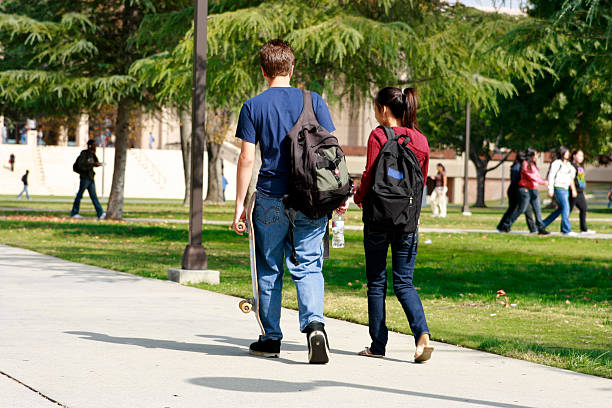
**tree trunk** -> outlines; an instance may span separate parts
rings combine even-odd
[[[485,197],[485,186],[487,170],[486,169],[486,161],[485,165],[481,167],[476,166],[477,174],[477,198],[474,207],[486,208]]]
[[[124,197],[125,173],[127,158],[127,153],[129,134],[130,111],[131,105],[127,99],[121,99],[118,104],[116,130],[115,156],[112,183],[107,210],[107,218],[112,219],[122,219]]]
[[[181,125],[180,130],[181,146],[183,163],[185,184],[185,188],[183,206],[189,206],[190,195],[191,191],[191,135],[191,113],[182,109],[179,112],[180,121]]]
[[[486,175],[488,171],[487,166],[489,161],[488,158],[482,158],[478,156],[478,153],[473,152],[471,149],[470,158],[476,169],[477,179],[477,198],[474,207],[482,208],[486,208],[485,197],[485,189]]]
[[[222,144],[207,141],[206,145],[208,158],[208,173],[207,192],[205,202],[218,203],[223,201],[221,165],[221,160],[220,153]]]

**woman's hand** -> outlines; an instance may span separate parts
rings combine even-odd
[[[348,199],[347,199],[344,204],[336,209],[335,212],[340,215],[341,215],[345,214],[349,207],[349,203]]]

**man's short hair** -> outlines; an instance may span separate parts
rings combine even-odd
[[[270,78],[289,75],[294,64],[295,59],[293,51],[288,43],[280,39],[276,39],[270,41],[263,46],[260,51],[260,63],[266,76]]]
[[[94,145],[95,145],[95,141],[94,139],[90,139],[87,141],[87,145],[88,147]]]

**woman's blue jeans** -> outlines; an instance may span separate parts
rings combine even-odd
[[[394,291],[407,317],[416,343],[423,333],[429,333],[422,304],[413,283],[413,276],[418,247],[418,232],[412,233],[387,233],[371,232],[366,224],[364,231],[364,243],[366,266],[366,272],[368,283],[368,297],[369,331],[372,341],[370,349],[372,353],[384,355],[388,337],[388,330],[386,324],[386,312],[385,301],[387,290],[387,275],[386,266],[388,248],[391,244],[393,284]]]
[[[323,310],[324,306],[324,280],[322,272],[323,262],[323,238],[327,224],[327,217],[315,220],[310,219],[300,212],[296,214],[294,233],[295,247],[299,264],[295,265],[290,261],[291,247],[289,236],[289,220],[285,213],[282,198],[272,198],[257,192],[253,214],[256,243],[256,257],[259,291],[259,308],[261,320],[266,334],[259,337],[262,341],[270,339],[279,340],[283,338],[280,326],[284,263],[296,285],[300,328],[302,332],[311,321],[324,322]]]
[[[571,232],[571,226],[569,218],[570,214],[569,195],[569,190],[558,188],[554,188],[554,194],[555,198],[558,204],[558,208],[550,214],[543,222],[546,227],[549,225],[560,215],[562,216],[561,227],[561,232],[566,234]]]

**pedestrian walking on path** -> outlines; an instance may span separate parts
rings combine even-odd
[[[15,161],[15,156],[12,152],[9,157],[9,166],[12,173],[14,171]]]
[[[326,216],[316,220],[308,218],[299,210],[296,215],[292,234],[290,234],[290,221],[285,210],[283,196],[287,193],[291,166],[289,150],[283,147],[288,133],[294,126],[304,107],[304,93],[290,85],[294,67],[294,53],[286,41],[274,40],[264,45],[260,52],[260,62],[263,75],[269,86],[267,90],[245,102],[239,116],[236,137],[242,140],[241,149],[237,169],[236,201],[233,228],[237,233],[242,234],[239,225],[245,218],[244,204],[253,169],[256,143],[260,146],[262,163],[258,178],[256,199],[253,215],[259,295],[259,311],[265,334],[249,346],[251,354],[268,357],[279,356],[283,334],[280,327],[280,318],[284,267],[285,263],[296,285],[297,292],[300,329],[307,336],[310,363],[327,363],[329,359],[329,346],[324,326],[323,240],[328,220]],[[312,102],[315,114],[321,126],[330,132],[335,130],[327,105],[320,95],[312,91]],[[296,263],[291,261],[291,241],[294,237]]]
[[[584,155],[583,151],[579,149],[574,151],[572,155],[572,164],[576,170],[576,175],[574,181],[575,188],[577,193],[577,197],[570,197],[569,203],[570,209],[570,213],[576,206],[579,210],[580,228],[582,234],[593,234],[596,232],[588,229],[586,219],[588,207],[585,195],[586,183],[586,174],[582,164],[584,161]]]
[[[23,194],[25,193],[27,200],[30,200],[30,196],[28,190],[28,182],[29,170],[26,170],[25,174],[22,176],[21,180],[23,184],[23,188],[16,198],[20,199]]]
[[[445,218],[447,211],[447,189],[448,191],[447,182],[447,178],[445,168],[442,163],[437,163],[437,173],[434,179],[435,181],[435,187],[431,195],[431,199],[432,217],[438,217]]]
[[[538,185],[546,185],[549,183],[541,177],[537,166],[535,160],[537,153],[536,149],[528,148],[525,154],[525,159],[521,165],[519,185],[519,190],[520,204],[508,219],[503,224],[498,227],[498,232],[509,232],[512,225],[520,215],[526,212],[529,205],[531,205],[536,219],[536,227],[539,235],[545,235],[549,234],[542,220],[540,200],[539,201]]]
[[[515,160],[510,170],[510,184],[507,191],[508,201],[509,204],[507,209],[497,226],[497,231],[502,231],[504,224],[509,220],[513,213],[518,207],[520,203],[519,185],[521,165],[525,158],[525,152],[518,152]],[[529,202],[525,211],[525,217],[530,233],[538,232],[537,231],[532,215],[533,210]]]
[[[386,263],[388,249],[391,245],[393,282],[394,291],[406,314],[416,343],[415,362],[423,362],[430,358],[433,348],[429,346],[430,334],[421,301],[413,283],[413,277],[418,247],[417,221],[420,213],[421,197],[406,196],[398,199],[411,205],[401,205],[404,210],[387,225],[376,220],[379,211],[383,211],[379,205],[382,201],[376,199],[377,193],[374,187],[384,179],[398,185],[394,187],[404,186],[415,191],[423,191],[423,183],[427,178],[429,158],[429,148],[427,138],[417,129],[417,97],[415,88],[408,88],[403,91],[397,88],[389,87],[380,90],[375,99],[375,117],[379,124],[387,128],[378,127],[372,131],[368,139],[366,169],[363,173],[360,186],[354,197],[354,202],[364,209],[364,245],[368,291],[369,332],[372,341],[370,346],[358,353],[363,356],[383,358],[385,356],[388,334],[385,302],[387,291],[387,278]],[[407,164],[398,169],[390,167],[380,170],[381,151],[390,143],[401,144],[400,148],[407,149],[413,153],[413,168]],[[420,184],[416,185],[402,184],[402,180],[409,180],[410,172],[420,172]],[[395,222],[402,218],[402,223]]]
[[[73,170],[80,175],[80,182],[78,191],[75,198],[71,212],[71,217],[78,219],[84,218],[79,214],[80,204],[84,191],[87,190],[96,211],[98,219],[102,220],[106,218],[106,214],[103,210],[99,202],[96,192],[94,179],[95,175],[93,168],[98,167],[102,165],[96,155],[96,145],[95,140],[91,139],[87,141],[87,149],[82,151],[73,166]]]
[[[554,197],[559,207],[550,214],[543,222],[546,228],[560,215],[562,216],[561,227],[561,232],[566,235],[571,236],[575,236],[576,232],[572,232],[569,218],[570,212],[570,193],[573,198],[577,198],[577,193],[574,181],[576,174],[576,170],[570,161],[570,150],[562,145],[557,152],[557,159],[551,164],[548,176],[548,194],[550,198]]]

